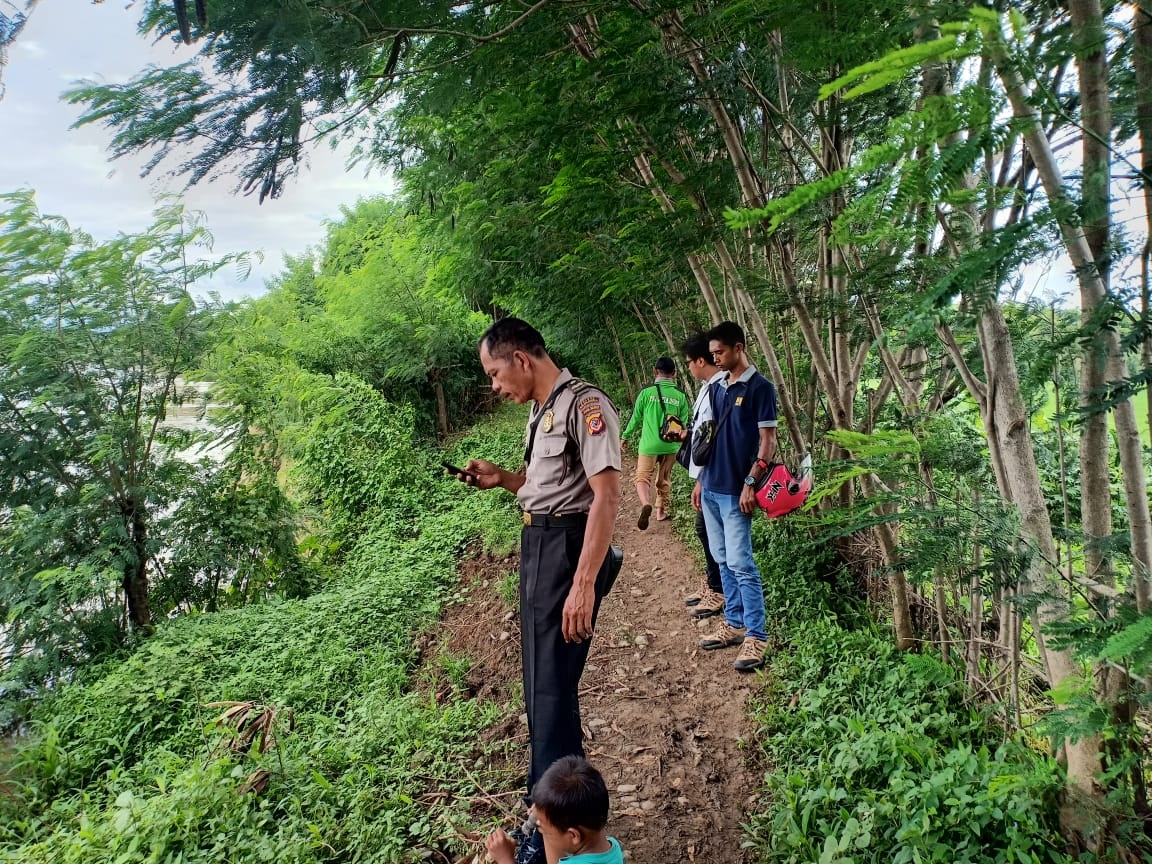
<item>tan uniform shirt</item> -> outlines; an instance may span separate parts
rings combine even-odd
[[[588,512],[595,498],[587,478],[607,469],[620,470],[621,462],[619,415],[614,405],[600,390],[591,387],[575,393],[570,385],[561,392],[537,425],[530,463],[527,467],[526,481],[517,494],[522,510],[535,513],[568,514]],[[573,377],[567,369],[562,369],[554,386],[558,387]],[[542,406],[534,403],[528,422],[528,434]]]

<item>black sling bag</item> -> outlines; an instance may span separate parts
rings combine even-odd
[[[705,421],[695,428],[692,437],[692,460],[696,465],[703,466],[708,464],[713,452],[716,436],[720,428],[735,404],[735,399],[731,399],[724,413],[718,422],[714,419]],[[715,417],[715,408],[712,388],[709,387],[709,401],[712,408],[713,417]]]
[[[662,394],[661,381],[655,382],[662,413],[662,423],[658,432],[658,437],[663,441],[671,443],[680,441],[680,434],[685,427],[683,422],[678,415],[668,413],[666,409]]]

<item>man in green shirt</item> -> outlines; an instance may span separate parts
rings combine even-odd
[[[635,485],[642,506],[637,523],[639,530],[646,530],[655,504],[656,520],[661,521],[669,518],[670,500],[670,476],[680,444],[678,433],[675,440],[666,441],[661,438],[661,430],[670,417],[676,432],[686,427],[691,417],[691,404],[688,397],[674,385],[675,366],[669,357],[661,357],[656,361],[654,384],[642,390],[638,396],[629,422],[620,436],[625,443],[638,430],[642,431],[638,450]],[[655,503],[652,499],[653,484],[656,492]]]

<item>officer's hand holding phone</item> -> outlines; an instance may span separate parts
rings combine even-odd
[[[441,464],[448,474],[463,482],[471,484],[475,482],[476,475],[462,468],[460,468],[444,460]]]
[[[481,489],[489,489],[501,486],[504,473],[502,469],[487,460],[469,460],[463,468],[459,468],[448,463],[442,463],[446,470],[462,482]]]

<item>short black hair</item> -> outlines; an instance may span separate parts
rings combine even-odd
[[[576,756],[566,756],[559,759],[550,766],[535,784],[532,790],[532,800],[536,808],[544,813],[550,823],[561,831],[577,828],[592,831],[600,831],[606,828],[609,808],[609,795],[602,775],[583,758]]]
[[[710,365],[713,361],[713,356],[711,352],[708,335],[704,333],[698,332],[688,337],[681,346],[682,353],[691,361],[702,359],[706,360]]]
[[[746,345],[745,331],[737,323],[730,321],[724,321],[713,328],[708,334],[708,339],[718,341],[724,345],[731,347],[738,345]]]
[[[655,370],[663,374],[675,374],[675,366],[673,361],[664,355],[656,360],[655,365]]]
[[[505,317],[496,321],[484,332],[479,341],[479,345],[485,347],[492,357],[507,360],[517,350],[539,357],[546,355],[545,343],[541,334],[525,321],[514,317]]]

